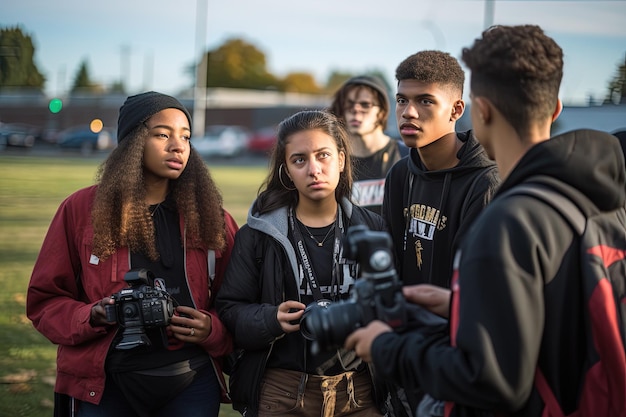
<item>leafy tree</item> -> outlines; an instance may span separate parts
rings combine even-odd
[[[623,65],[619,65],[617,73],[611,81],[610,81],[608,89],[608,95],[605,101],[606,104],[626,104],[626,56]]]
[[[121,81],[116,81],[118,82],[114,82],[110,87],[109,91],[113,93],[119,93],[123,95],[127,94],[126,93],[126,89],[124,83]]]
[[[384,74],[381,70],[377,69],[372,69],[361,72],[357,74],[348,72],[344,72],[337,70],[333,70],[328,78],[326,85],[324,89],[326,93],[330,94],[334,94],[337,89],[346,81],[350,78],[359,75],[366,75],[375,76],[381,79],[385,85],[389,94],[393,91],[390,86]]]
[[[314,78],[310,73],[298,72],[294,72],[287,75],[282,81],[282,91],[303,93],[308,94],[316,94],[320,92],[320,88],[317,84]]]
[[[93,93],[102,92],[103,88],[92,80],[90,74],[88,64],[85,58],[81,63],[79,67],[78,71],[75,77],[71,92],[76,93],[82,92],[83,93]]]
[[[325,90],[328,94],[332,94],[347,80],[356,75],[348,72],[342,72],[338,70],[333,70],[329,76],[326,83]]]
[[[45,78],[34,63],[35,48],[31,36],[24,34],[20,27],[15,27],[11,28],[0,28],[0,88],[5,87],[21,87],[34,88],[42,90],[45,84]]]
[[[323,88],[318,85],[313,75],[309,73],[299,71],[290,73],[282,79],[268,71],[265,54],[254,45],[240,38],[230,38],[215,49],[205,53],[203,57],[203,63],[207,63],[206,88],[220,87],[286,91],[314,94],[324,93],[331,94],[344,82],[355,74],[336,70],[332,72]],[[380,70],[375,69],[362,72],[362,74],[377,75],[383,80],[389,89],[389,84]],[[186,72],[194,79],[197,66],[195,64],[187,68]]]
[[[266,58],[263,52],[262,52],[253,45],[241,39],[234,38],[227,41],[216,49],[208,52],[203,59],[208,59],[206,87],[220,87],[239,88],[258,89],[279,88],[279,82],[274,75],[268,72],[266,65]]]

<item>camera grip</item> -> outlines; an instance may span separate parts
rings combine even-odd
[[[105,309],[106,321],[109,322],[117,322],[117,314],[116,305],[105,305]]]

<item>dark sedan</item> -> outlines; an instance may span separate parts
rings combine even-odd
[[[83,128],[75,128],[62,132],[57,141],[58,145],[62,148],[78,149],[84,155],[90,155],[95,151],[112,150],[117,144],[115,136],[111,131],[104,129],[98,132],[94,132],[87,127]]]
[[[12,146],[30,148],[34,145],[39,133],[39,129],[30,125],[18,123],[4,123],[0,125],[0,144],[8,146]]]

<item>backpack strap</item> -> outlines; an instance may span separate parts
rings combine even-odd
[[[549,204],[566,219],[577,233],[579,236],[585,231],[586,217],[571,199],[546,185],[539,182],[528,182],[515,187],[503,193],[502,196],[515,195],[529,195],[537,198]]]
[[[579,208],[575,205],[573,201],[541,181],[524,183],[509,190],[502,194],[502,196],[517,195],[528,195],[547,203],[557,211],[571,226],[580,237],[585,230],[586,218]],[[535,375],[535,385],[544,403],[550,417],[564,417],[564,414],[558,402],[543,373],[537,365]]]
[[[208,253],[208,267],[209,283],[209,287],[212,287],[212,285],[215,279],[216,273],[216,255],[214,250],[209,250]]]
[[[563,412],[555,396],[543,374],[538,366],[535,375],[535,384],[540,395],[544,402],[545,406],[549,412],[549,417],[565,417]]]

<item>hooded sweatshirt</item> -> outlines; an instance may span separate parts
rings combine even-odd
[[[372,345],[373,364],[383,378],[398,381],[404,386],[418,385],[435,398],[455,403],[451,416],[489,415],[479,409],[518,416],[542,416],[543,402],[534,386],[535,368],[539,366],[566,416],[576,409],[584,367],[585,345],[594,341],[587,340],[582,312],[584,300],[580,294],[579,237],[557,210],[535,197],[518,194],[502,196],[504,192],[539,175],[551,177],[550,186],[572,200],[585,215],[616,210],[626,203],[626,175],[623,156],[618,141],[606,132],[580,130],[563,134],[534,146],[521,158],[489,205],[474,223],[459,251],[458,282],[453,284],[451,334],[426,334],[424,327],[402,335],[386,333],[377,338]]]
[[[457,133],[458,138],[464,143],[457,155],[459,162],[454,168],[431,171],[426,169],[416,149],[411,149],[409,155],[394,165],[387,176],[383,209],[383,215],[393,239],[396,256],[396,268],[400,278],[406,284],[429,283],[443,287],[449,287],[452,274],[452,259],[455,249],[471,223],[489,201],[499,184],[499,180],[495,163],[489,159],[471,131]]]
[[[296,253],[290,237],[287,207],[283,207],[261,215],[249,211],[247,222],[237,233],[233,250],[233,257],[227,269],[224,281],[216,300],[216,304],[220,317],[233,336],[236,347],[246,351],[237,363],[237,370],[230,377],[231,398],[235,409],[252,416],[256,415],[262,378],[266,367],[278,368],[306,372],[308,367],[307,360],[310,344],[300,332],[284,333],[277,318],[278,305],[286,300],[297,300],[305,302],[306,297],[299,290],[306,279],[300,271]],[[364,208],[354,205],[345,199],[341,201],[343,231],[355,225],[364,225],[371,230],[384,230],[383,220],[380,216]],[[359,277],[358,272],[351,276],[348,265],[343,265],[341,292],[345,296],[354,280]],[[324,351],[315,356],[328,360],[333,357],[335,364],[340,357],[333,351]],[[357,359],[350,363],[352,369],[358,367],[361,361]],[[340,258],[344,257],[342,248]]]

